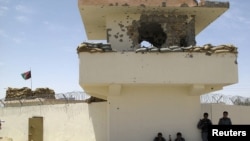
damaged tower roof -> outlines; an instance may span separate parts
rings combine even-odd
[[[202,1],[198,3],[194,0],[156,0],[152,1],[146,0],[136,0],[132,1],[124,0],[94,0],[96,1],[88,0],[79,0],[78,4],[81,15],[86,31],[87,36],[89,40],[105,40],[108,38],[107,31],[108,29],[106,25],[109,19],[107,17],[111,15],[114,16],[123,14],[124,15],[130,15],[130,20],[128,17],[128,22],[134,21],[131,19],[131,15],[136,17],[136,16],[149,13],[147,11],[153,12],[164,13],[164,15],[187,15],[190,17],[195,16],[194,27],[195,35],[199,34],[200,32],[221,15],[229,8],[229,2],[222,2]]]

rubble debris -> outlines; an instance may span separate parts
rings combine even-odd
[[[40,98],[55,99],[55,94],[54,90],[47,88],[38,88],[33,91],[29,88],[28,87],[18,88],[14,88],[8,87],[7,91],[6,89],[6,94],[5,101],[17,100],[22,99],[29,99]]]

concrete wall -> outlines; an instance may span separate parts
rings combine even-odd
[[[207,112],[209,113],[209,117],[215,125],[218,124],[219,118],[221,118],[223,115],[223,111],[228,111],[228,117],[230,117],[232,122],[232,124],[250,124],[250,106],[237,106],[233,105],[217,104],[202,104],[201,110],[202,108],[202,112],[201,114],[205,113],[203,112]],[[202,115],[201,116],[202,118]]]
[[[126,52],[122,53],[118,52],[104,53],[96,53],[80,52],[79,55],[80,67],[79,82],[85,91],[90,92],[87,86],[94,85],[124,84],[150,84],[189,85],[200,84],[208,86],[208,92],[217,89],[213,86],[223,86],[236,83],[238,82],[238,67],[235,62],[236,58],[235,54],[230,53],[214,54],[209,56],[204,53],[190,53],[186,52],[170,53],[143,53]],[[101,95],[105,95],[104,91]]]
[[[182,132],[183,136],[188,140],[197,141],[200,139],[200,135],[198,129],[196,128],[197,120],[200,114],[200,110],[199,95],[191,96],[186,94],[186,89],[178,87],[172,86],[166,86],[130,86],[122,87],[121,94],[108,97],[109,117],[108,119],[110,123],[108,124],[109,132],[109,137],[108,141],[152,141],[158,132],[162,132],[164,136],[168,139],[168,135],[171,135],[173,139],[177,132]]]
[[[1,120],[6,121],[2,123],[2,128],[0,131],[0,137],[8,137],[13,139],[13,141],[28,141],[28,118],[35,116],[44,116],[44,141],[98,141],[105,141],[107,133],[105,132],[107,128],[106,125],[107,118],[106,102],[103,103],[93,103],[89,105],[85,103],[71,104],[45,105],[41,106],[32,106],[16,107],[12,107],[0,108],[0,116]],[[96,133],[100,136],[95,136]]]
[[[197,139],[192,139],[192,141],[199,141],[200,139],[199,131],[195,127],[196,123],[202,116],[203,112],[208,112],[213,123],[217,124],[218,120],[222,115],[222,111],[226,110],[229,112],[229,116],[234,124],[250,124],[249,113],[250,115],[250,106],[238,106],[218,104],[203,104],[195,107],[201,111],[193,116],[189,113],[194,109],[190,109],[186,111],[183,105],[188,105],[189,108],[195,105],[190,100],[190,98],[181,94],[175,95],[175,97],[180,99],[177,104],[180,106],[172,107],[167,106],[177,102],[172,100],[173,95],[165,95],[163,100],[159,97],[163,94],[156,90],[155,92],[155,96],[160,98],[151,99],[146,97],[137,97],[128,87],[124,90],[135,96],[134,99],[130,99],[126,96],[122,96],[125,101],[118,105],[114,100],[123,100],[116,96],[112,97],[108,105],[112,110],[112,112],[118,112],[123,114],[115,117],[109,117],[107,120],[107,103],[105,102],[86,104],[86,103],[34,106],[14,107],[0,108],[0,119],[6,122],[2,123],[2,128],[0,131],[0,137],[4,137],[0,140],[8,140],[7,137],[11,138],[15,141],[23,141],[28,140],[28,118],[35,116],[44,116],[44,141],[109,141],[107,135],[107,121],[114,120],[114,124],[118,125],[117,128],[112,128],[110,132],[116,132],[120,135],[128,137],[131,133],[135,135],[132,131],[136,131],[136,136],[144,141],[151,141],[158,131],[162,131],[164,136],[168,138],[168,134],[174,135],[176,131],[181,131],[186,139],[190,141],[193,135]],[[146,117],[138,111],[126,111],[127,106],[131,107],[135,106],[138,108],[142,109],[146,112],[152,112],[151,116]],[[131,130],[125,131],[119,130],[120,125],[130,127]],[[156,111],[161,111],[162,115],[161,116],[155,115]],[[153,101],[158,101],[159,105],[152,105]],[[140,126],[133,126],[133,122],[138,122]],[[131,115],[137,115],[137,118],[130,119]],[[179,126],[174,122],[171,125],[171,121],[179,121]],[[147,105],[151,105],[149,109],[142,108]],[[162,120],[160,123],[154,122],[156,120]],[[145,96],[150,94],[145,90]],[[129,102],[129,104],[125,106],[125,102]],[[147,132],[141,132],[143,128]],[[180,124],[184,128],[179,128]],[[176,113],[180,115],[182,116],[176,116]],[[127,132],[122,135],[121,132]],[[166,106],[162,106],[165,102]],[[94,136],[98,134],[100,136]]]

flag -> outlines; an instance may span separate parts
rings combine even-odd
[[[21,74],[21,76],[24,77],[22,78],[26,80],[31,78],[31,71],[28,71]]]

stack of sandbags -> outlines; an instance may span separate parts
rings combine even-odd
[[[55,98],[55,94],[54,90],[47,88],[36,88],[33,92],[33,96],[39,98],[56,99]]]
[[[206,44],[202,46],[196,46],[184,48],[183,49],[190,52],[204,52],[208,54],[211,54],[216,53],[214,54],[221,53],[232,53],[236,54],[238,53],[237,48],[238,47],[234,47],[236,46],[230,44],[226,45],[222,45],[214,46],[210,44]]]
[[[223,53],[229,53],[238,54],[237,47],[234,47],[236,46],[230,44],[226,45],[222,45],[214,46],[210,44],[206,44],[202,46],[189,46],[187,47],[173,46],[161,48],[153,47],[142,47],[135,50],[136,53],[140,52],[144,53],[145,52],[162,52],[160,53],[169,52],[190,52],[188,53],[195,52],[206,53],[206,55],[216,54]]]
[[[92,53],[99,52],[112,52],[111,44],[96,43],[92,43],[84,42],[80,44],[77,48],[77,53],[82,52],[88,52]]]
[[[36,91],[33,91],[29,88],[25,87],[21,88],[10,88],[10,87],[6,90],[6,94],[5,101],[15,100],[22,99],[29,99],[40,98],[51,99],[55,99],[55,94],[54,90],[47,88],[38,88],[34,90]]]
[[[5,100],[12,100],[21,99],[32,96],[33,94],[31,89],[26,87],[20,88],[14,88],[8,87],[8,89],[6,91],[6,95]]]

